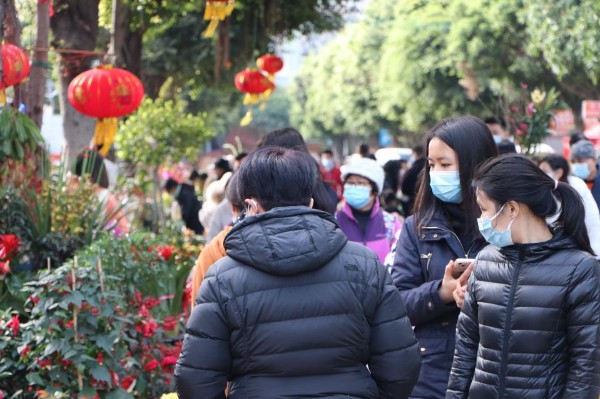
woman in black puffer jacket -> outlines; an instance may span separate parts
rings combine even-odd
[[[390,277],[373,252],[363,246],[349,242],[331,215],[309,207],[318,171],[309,154],[279,147],[265,147],[248,156],[238,171],[238,193],[248,206],[246,218],[234,226],[223,242],[228,255],[210,268],[203,282],[188,324],[182,351],[175,372],[178,396],[183,399],[201,399],[224,398],[226,382],[230,381],[228,398],[252,399],[257,398],[407,398],[419,375],[420,355],[400,294],[393,285]]]
[[[584,222],[584,211],[581,199],[569,185],[551,179],[526,157],[514,154],[507,154],[487,162],[478,169],[474,181],[482,216],[478,221],[481,233],[491,245],[479,253],[465,294],[460,287],[453,294],[463,309],[458,322],[455,354],[446,398],[499,399],[563,398],[567,399],[598,398],[600,378],[600,265],[592,254]],[[545,218],[561,212],[556,226],[548,227]]]

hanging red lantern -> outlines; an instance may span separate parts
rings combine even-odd
[[[244,104],[252,104],[256,103],[261,99],[261,95],[273,90],[276,86],[268,79],[269,78],[257,70],[247,69],[236,75],[234,80],[236,88],[247,95],[244,99]]]
[[[30,65],[28,57],[24,50],[14,45],[5,43],[6,44],[2,44],[1,54],[2,60],[2,78],[0,82],[0,104],[6,104],[5,88],[16,85],[25,79],[28,75],[30,71]]]
[[[114,140],[118,125],[118,118],[134,112],[142,102],[144,91],[141,81],[133,74],[128,71],[118,68],[114,68],[110,65],[102,65],[82,73],[73,79],[68,88],[68,100],[76,110],[87,116],[98,118],[94,138],[94,144],[100,147],[100,152],[105,156]]]
[[[256,63],[258,68],[262,71],[266,73],[271,80],[274,80],[274,75],[283,69],[284,63],[282,59],[272,54],[267,54],[257,59]]]
[[[212,37],[220,21],[223,21],[226,17],[230,16],[233,11],[235,4],[235,0],[207,0],[206,3],[204,15],[204,21],[210,21],[208,26],[203,33],[203,37]]]

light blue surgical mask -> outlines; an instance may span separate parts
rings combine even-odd
[[[572,166],[572,171],[573,175],[580,178],[585,180],[590,174],[591,172],[587,163],[574,163]]]
[[[503,141],[502,137],[497,135],[493,135],[494,142],[497,144],[499,144]]]
[[[430,186],[434,195],[442,201],[449,203],[458,203],[462,202],[462,195],[460,181],[460,176],[458,171],[430,171]]]
[[[371,187],[349,184],[344,184],[344,192],[343,196],[347,204],[356,209],[359,209],[367,205],[371,198]]]
[[[500,210],[492,217],[481,217],[477,219],[479,229],[482,235],[487,242],[493,245],[501,248],[508,246],[513,245],[513,242],[511,234],[511,226],[514,220],[515,219],[511,220],[506,230],[502,232],[498,232],[492,225],[492,221],[500,215],[504,208],[506,204],[500,208]]]

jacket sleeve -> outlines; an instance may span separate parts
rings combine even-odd
[[[468,283],[468,287],[462,309],[458,319],[456,335],[456,345],[446,398],[451,399],[467,398],[469,390],[474,373],[476,363],[479,340],[478,307],[474,293],[475,277],[472,273]]]
[[[419,376],[420,364],[420,352],[412,329],[399,293],[393,285],[390,277],[383,266],[377,262],[377,272],[375,277],[379,281],[373,281],[373,285],[377,286],[378,291],[375,307],[373,314],[369,319],[371,330],[369,368],[373,378],[376,382],[379,390],[379,394],[382,399],[393,398],[408,398]]]
[[[400,291],[411,323],[415,326],[428,322],[450,312],[456,312],[457,308],[454,303],[445,304],[440,297],[438,292],[442,279],[425,281],[421,270],[420,255],[417,239],[417,233],[412,216],[405,223],[397,243],[394,259],[390,272],[395,285]]]
[[[563,394],[563,398],[575,399],[584,398],[599,398],[600,368],[600,265],[596,259],[589,257],[577,265],[570,282],[566,302],[567,332],[567,339],[569,350],[569,369],[567,379],[567,386]]]
[[[182,399],[216,399],[225,398],[225,391],[227,379],[230,371],[231,357],[229,349],[229,339],[230,333],[225,314],[222,307],[223,303],[219,290],[215,268],[212,268],[206,277],[187,325],[182,351],[176,365],[175,376],[178,396]]]

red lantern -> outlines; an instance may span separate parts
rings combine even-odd
[[[5,88],[18,84],[28,76],[30,69],[29,59],[25,51],[14,45],[4,43],[6,44],[2,44],[1,54],[2,60],[2,78],[0,82],[0,104],[6,104]]]
[[[246,94],[244,101],[244,104],[250,104],[257,103],[260,99],[260,94],[267,94],[275,88],[274,84],[270,81],[268,77],[256,70],[247,69],[235,75],[235,85],[237,89]]]
[[[207,0],[205,10],[204,16],[204,20],[210,21],[209,25],[203,33],[203,37],[212,37],[220,21],[223,21],[226,17],[230,16],[233,11],[235,4],[235,0]]]
[[[267,54],[257,59],[256,63],[259,69],[264,72],[268,74],[269,78],[274,79],[275,74],[283,69],[284,63],[282,59],[272,54]]]
[[[103,65],[82,73],[73,79],[68,88],[68,100],[77,111],[87,116],[98,118],[94,138],[94,144],[101,147],[100,152],[105,155],[113,142],[118,124],[117,118],[134,112],[140,105],[144,95],[144,90],[141,82],[134,74],[119,68],[114,68],[110,65]]]

